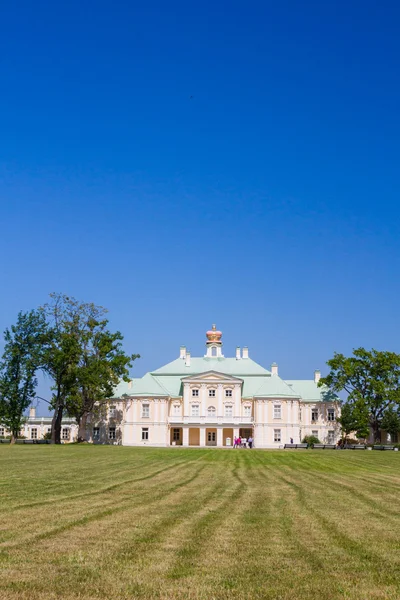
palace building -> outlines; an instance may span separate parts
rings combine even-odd
[[[255,448],[279,448],[292,439],[296,444],[306,435],[315,435],[321,442],[335,443],[339,436],[339,429],[336,423],[339,407],[338,400],[327,388],[317,386],[321,372],[315,371],[313,380],[283,380],[278,373],[278,366],[274,363],[269,371],[249,358],[249,348],[236,348],[235,357],[225,357],[223,353],[222,334],[214,325],[206,334],[206,351],[203,357],[192,357],[186,347],[182,345],[178,358],[168,364],[137,379],[119,385],[109,407],[107,418],[103,421],[90,423],[87,438],[96,443],[117,443],[133,446],[205,446],[232,447],[234,437],[253,437]]]

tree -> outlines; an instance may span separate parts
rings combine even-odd
[[[382,424],[382,420],[387,410],[391,407],[397,407],[400,403],[400,355],[392,352],[372,350],[368,351],[363,348],[359,348],[353,351],[353,356],[347,357],[339,353],[335,353],[333,358],[327,362],[331,370],[327,376],[321,379],[319,385],[326,385],[335,392],[345,391],[348,395],[347,402],[353,405],[359,403],[368,414],[369,419],[368,424],[373,429],[374,441],[380,441],[380,431]]]
[[[85,437],[87,418],[94,408],[112,396],[115,387],[121,378],[128,381],[129,367],[138,355],[128,356],[123,352],[121,342],[123,338],[119,332],[111,333],[107,328],[108,322],[104,317],[108,310],[92,303],[83,303],[63,294],[52,293],[50,302],[41,309],[46,316],[51,334],[51,340],[44,363],[44,370],[53,380],[51,405],[55,409],[52,424],[52,443],[61,443],[61,425],[64,412],[75,417],[79,426],[78,440],[83,441]]]
[[[48,321],[51,334],[51,342],[47,350],[44,362],[43,369],[53,381],[51,405],[54,409],[52,424],[52,443],[61,444],[61,425],[64,411],[67,405],[67,401],[76,396],[78,388],[77,373],[83,350],[83,340],[88,324],[94,319],[100,318],[105,314],[106,310],[91,303],[82,303],[73,298],[63,294],[51,293],[51,302],[40,308]]]
[[[120,332],[112,333],[107,329],[108,321],[91,319],[82,333],[83,349],[76,372],[77,385],[67,402],[67,411],[69,415],[75,417],[79,427],[78,436],[78,441],[84,441],[86,437],[86,429],[88,416],[95,411],[99,412],[113,395],[116,386],[120,380],[129,381],[129,368],[139,355],[127,356],[122,348],[123,337]]]
[[[369,414],[365,404],[363,401],[357,401],[353,403],[347,402],[342,405],[341,413],[337,420],[341,428],[344,439],[346,439],[351,433],[355,432],[358,438],[364,438],[369,436]]]
[[[394,439],[400,431],[400,412],[397,407],[397,410],[390,406],[385,413],[381,423],[381,428],[386,431],[391,435],[392,439]]]
[[[24,422],[24,412],[33,400],[37,384],[36,373],[43,363],[44,353],[49,340],[47,325],[43,313],[33,310],[27,313],[19,313],[15,325],[5,331],[4,336],[5,343],[4,350],[0,364],[0,421],[11,433],[11,443],[15,443]]]

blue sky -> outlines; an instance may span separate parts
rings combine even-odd
[[[124,333],[127,351],[142,354],[132,373],[136,377],[177,357],[179,344],[186,344],[196,356],[204,352],[204,332],[215,322],[224,332],[225,354],[233,355],[235,345],[249,345],[250,356],[266,366],[277,360],[282,377],[307,378],[336,351],[348,353],[357,345],[400,351],[398,312],[400,251],[399,242],[400,39],[398,35],[400,8],[396,2],[176,2],[30,2],[17,0],[3,4],[0,22],[0,144],[1,262],[0,329],[15,321],[16,313],[43,303],[51,291],[61,291],[109,307],[111,325]]]

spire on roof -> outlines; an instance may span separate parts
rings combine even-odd
[[[206,346],[207,350],[206,357],[222,357],[222,332],[216,329],[216,324],[212,324],[212,329],[206,332],[206,339],[207,337]]]

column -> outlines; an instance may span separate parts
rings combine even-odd
[[[222,428],[217,428],[217,447],[222,447],[223,445],[223,428],[221,427]]]
[[[153,400],[154,404],[154,422],[155,424],[159,422],[159,402],[161,402],[157,399],[155,399]]]
[[[234,416],[236,417],[240,417],[241,415],[241,389],[240,385],[236,385],[234,389],[235,400],[234,407]]]
[[[200,427],[200,445],[201,447],[205,447],[206,445],[206,431],[205,427]]]
[[[132,420],[133,422],[137,422],[138,418],[138,400],[134,399],[133,402]]]
[[[166,407],[167,401],[163,399],[161,399],[160,402],[160,422],[165,423],[166,421],[165,409]]]
[[[185,446],[189,446],[189,429],[188,427],[184,427],[182,431],[183,431],[182,445]]]
[[[189,383],[184,383],[183,407],[183,416],[185,417],[189,416],[189,405],[190,387]]]
[[[200,417],[205,417],[206,415],[206,398],[207,388],[206,384],[201,384],[200,391]]]
[[[217,389],[217,417],[222,417],[223,415],[223,386],[222,384],[218,384]]]
[[[133,424],[134,422],[133,429],[133,442],[135,443],[139,442],[140,438],[140,432],[138,422],[141,408],[141,404],[138,400],[134,400],[133,403]]]

